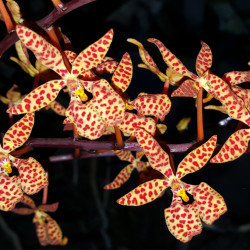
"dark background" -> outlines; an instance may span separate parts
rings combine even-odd
[[[138,185],[138,173],[134,172],[130,180],[122,188],[112,191],[103,191],[103,186],[111,181],[126,164],[113,157],[53,163],[48,163],[48,156],[71,153],[73,150],[53,149],[36,149],[23,157],[34,156],[49,170],[49,190],[48,203],[61,202],[58,211],[50,215],[58,221],[65,235],[70,239],[65,249],[233,249],[250,249],[250,207],[249,156],[245,155],[233,162],[225,164],[208,164],[201,170],[185,177],[184,181],[191,184],[198,184],[202,181],[206,182],[224,197],[229,211],[211,226],[204,225],[202,234],[193,238],[190,243],[182,244],[171,235],[166,227],[163,212],[171,203],[171,193],[169,189],[163,197],[149,204],[139,207],[121,207],[115,201]],[[82,7],[66,15],[56,22],[71,40],[77,53],[98,39],[112,27],[115,33],[108,55],[114,57],[119,61],[124,53],[129,51],[134,65],[134,75],[128,93],[132,100],[141,92],[158,93],[162,91],[162,82],[151,72],[136,67],[140,60],[136,46],[126,42],[126,38],[134,38],[143,43],[163,73],[166,67],[156,47],[146,41],[150,36],[159,39],[193,72],[195,72],[195,61],[200,48],[200,40],[204,41],[211,47],[213,54],[213,62],[212,71],[220,76],[232,70],[248,70],[249,53],[250,1],[246,0],[179,0],[175,1],[165,0],[100,0]],[[0,212],[0,249],[22,248],[27,249],[40,249],[31,216],[22,216],[11,213]],[[173,107],[165,122],[169,128],[164,138],[167,142],[176,143],[188,142],[196,138],[195,101],[191,98],[172,98]],[[4,95],[14,83],[20,85],[23,95],[31,90],[33,80],[13,62],[9,60],[9,56],[16,56],[14,46],[3,55],[0,61],[0,94]],[[71,136],[71,132],[63,132],[62,118],[50,111],[43,110],[36,113],[36,121],[31,137],[64,137]],[[216,133],[219,137],[218,142],[223,143],[235,129],[237,122],[232,120],[228,127],[220,128],[216,123],[227,116],[215,111],[204,111],[205,139]],[[25,20],[38,20],[49,14],[53,7],[49,0],[18,0]],[[0,132],[6,132],[9,127],[6,106],[0,102]],[[181,118],[190,116],[192,120],[187,131],[180,133],[176,130],[176,125]],[[69,96],[61,92],[58,99],[66,108]],[[174,156],[176,167],[186,154],[179,154]],[[0,23],[0,35],[2,39],[6,33],[4,24]],[[39,206],[43,192],[33,196]],[[58,249],[62,247],[45,247],[45,249]],[[176,88],[171,86],[170,92]],[[211,103],[220,104],[215,101]]]

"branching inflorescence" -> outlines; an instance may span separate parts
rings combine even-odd
[[[48,179],[45,171],[39,162],[33,158],[19,159],[12,155],[17,148],[32,142],[29,138],[35,122],[34,116],[37,111],[50,108],[60,115],[65,117],[64,123],[67,130],[72,130],[75,140],[70,147],[75,149],[75,155],[80,158],[79,149],[105,150],[118,156],[120,160],[130,162],[105,189],[117,189],[126,182],[135,168],[140,174],[139,186],[116,201],[121,205],[138,206],[151,202],[164,195],[164,191],[169,187],[173,194],[172,204],[164,212],[167,226],[172,234],[180,241],[187,242],[202,231],[201,220],[210,225],[228,210],[223,197],[204,182],[197,185],[190,185],[181,180],[185,175],[198,171],[210,160],[211,163],[220,163],[235,160],[247,151],[250,138],[250,89],[240,88],[238,84],[250,81],[250,71],[235,71],[227,73],[220,77],[212,73],[212,51],[204,41],[196,61],[196,74],[190,72],[178,58],[159,40],[152,38],[147,40],[156,45],[168,67],[165,73],[160,71],[153,59],[141,43],[132,38],[127,40],[137,46],[143,63],[139,67],[150,70],[165,84],[161,94],[141,93],[132,101],[126,92],[132,81],[133,65],[129,53],[125,52],[120,61],[106,55],[112,43],[114,32],[112,28],[98,40],[90,45],[77,55],[74,51],[62,49],[59,39],[64,39],[64,44],[70,44],[69,39],[54,26],[49,27],[52,23],[41,22],[47,29],[48,37],[43,37],[20,21],[21,17],[19,8],[14,1],[8,0],[8,7],[13,16],[8,16],[3,3],[0,9],[9,32],[14,28],[18,37],[15,41],[18,58],[10,58],[15,62],[27,73],[34,78],[32,91],[23,96],[15,84],[8,92],[6,97],[1,96],[0,100],[8,105],[7,113],[9,113],[11,126],[3,138],[3,147],[0,147],[0,209],[4,211],[12,211],[19,214],[35,214],[33,221],[36,225],[40,245],[66,245],[67,239],[62,237],[61,227],[45,212],[55,212],[58,204],[46,205]],[[156,134],[164,134],[167,129],[166,124],[158,124],[159,119],[162,123],[170,111],[172,106],[168,91],[170,85],[179,87],[172,92],[171,97],[191,97],[197,99],[197,143],[188,144],[189,153],[179,164],[176,170],[171,159],[175,145],[171,146],[168,154],[156,140]],[[213,98],[220,102],[221,106],[208,106],[204,108],[218,110],[237,120],[245,126],[232,134],[218,152],[213,156],[218,135],[214,135],[204,143],[203,106]],[[115,149],[112,144],[96,144],[88,141],[115,134],[117,145]],[[44,187],[43,204],[37,207],[32,199],[27,196],[38,192]],[[56,99],[60,91],[68,92],[70,99],[68,105],[65,109]],[[73,6],[77,1],[64,5],[59,1],[52,1],[57,9],[51,15]],[[33,52],[37,62],[33,66],[29,60],[29,51]],[[26,114],[17,122],[12,124],[12,115]],[[18,201],[31,207],[29,208],[14,208]],[[83,152],[82,157],[95,156],[93,152]],[[13,167],[17,169],[18,175],[10,176]],[[58,144],[46,144],[52,147],[64,147]],[[203,99],[203,89],[207,92],[207,97]],[[136,143],[137,146],[126,147],[130,143]],[[193,196],[194,202],[189,202],[189,195]],[[107,80],[104,73],[111,75]],[[36,145],[43,145],[41,139]],[[78,1],[82,4],[91,1]],[[135,157],[131,151],[137,151]],[[67,148],[68,139],[64,142]],[[142,161],[142,156],[148,159]],[[81,140],[82,136],[88,140]],[[46,82],[40,85],[40,81]]]

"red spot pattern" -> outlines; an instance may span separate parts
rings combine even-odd
[[[72,65],[72,71],[71,73],[75,72],[76,69],[77,71],[76,75],[80,74],[83,70],[89,70],[96,67],[102,60],[105,56],[109,48],[113,38],[113,31],[111,28],[104,36],[94,43],[92,44],[81,52],[79,54],[74,61]]]
[[[55,101],[54,101],[50,103],[50,108],[58,114],[58,115],[65,116],[65,112],[66,110],[61,104]]]
[[[107,73],[110,74],[114,73],[118,65],[118,62],[111,58],[111,59],[100,63],[95,69],[95,72],[99,74]]]
[[[188,154],[181,162],[178,166],[176,177],[180,179],[184,177],[187,174],[195,172],[202,168],[208,161],[212,155],[216,145],[217,137],[218,136],[214,135],[205,143]]]
[[[222,79],[227,82],[232,86],[245,82],[250,82],[250,71],[233,71],[228,73],[227,73],[223,75]]]
[[[155,133],[156,128],[155,121],[151,118],[143,117],[143,116],[141,117],[135,114],[127,112],[125,112],[125,114],[124,118],[120,124],[118,124],[118,128],[124,133],[133,136],[135,136],[136,129],[138,128],[142,128],[146,131],[152,135],[156,134]]]
[[[36,33],[28,28],[24,26],[17,25],[16,28],[17,35],[18,35],[20,39],[25,45],[28,48],[35,54],[36,58],[40,61],[46,66],[53,70],[57,73],[63,78],[67,77],[70,75],[63,62],[62,56],[59,50],[48,42],[42,37],[40,36]]]
[[[191,97],[196,98],[199,90],[200,89],[195,87],[195,82],[192,80],[187,80],[183,82],[177,89],[172,92],[171,96],[174,97]]]
[[[24,160],[20,160],[18,166],[17,166],[19,174],[19,179],[22,190],[26,193],[30,195],[32,195],[40,191],[43,187],[48,185],[48,180],[46,176],[45,172],[41,164],[33,158],[29,157],[28,159]]]
[[[132,155],[131,151],[119,150],[113,150],[113,151],[119,159],[123,161],[127,161],[131,163],[135,160],[134,156]]]
[[[21,146],[26,142],[30,135],[34,124],[34,113],[28,113],[22,118],[17,122],[9,128],[9,129],[5,134],[3,140],[3,149],[8,153]]]
[[[213,189],[207,184],[202,182],[198,186],[194,188],[193,193],[192,193],[194,198],[197,211],[197,212],[203,221],[209,225],[210,225],[216,220],[223,214],[227,211],[227,207],[223,198],[220,194]]]
[[[78,134],[91,140],[94,140],[102,136],[102,135],[105,131],[107,127],[107,126],[96,111],[91,105],[87,104],[82,104],[81,102],[77,101],[72,101],[66,111],[66,116],[70,122],[75,124]]]
[[[250,89],[244,89],[238,86],[233,86],[232,89],[234,93],[244,101],[245,108],[247,109],[250,114]]]
[[[125,53],[122,58],[112,77],[112,84],[114,85],[123,92],[127,91],[126,90],[129,86],[132,78],[133,70],[132,62],[129,54],[127,53]]]
[[[200,234],[202,231],[202,225],[198,215],[197,214],[192,206],[193,205],[186,205],[186,206],[178,202],[173,202],[170,207],[164,210],[165,217],[168,228],[172,235],[182,242],[185,243],[191,240],[193,236]]]
[[[130,178],[131,174],[131,173],[135,167],[133,164],[130,164],[128,165],[120,171],[116,178],[109,184],[105,185],[104,188],[105,189],[114,189],[118,188],[122,185]]]
[[[237,131],[231,135],[217,154],[217,155],[213,157],[210,161],[212,163],[223,163],[225,162],[232,161],[238,158],[244,153],[245,153],[248,147],[249,142],[250,138],[250,129],[242,129]]]
[[[195,80],[199,78],[198,77],[188,70],[176,56],[169,50],[165,47],[163,43],[156,39],[152,38],[151,38],[147,41],[154,43],[158,48],[159,49],[166,64],[171,68],[182,75],[189,77]]]
[[[199,77],[201,77],[207,70],[211,68],[212,64],[212,53],[210,48],[206,43],[202,42],[201,41],[202,47],[197,57],[196,62],[196,71]]]
[[[173,175],[169,161],[169,157],[167,153],[163,150],[153,137],[143,129],[137,129],[135,134],[136,138],[142,149],[149,161],[152,168],[159,171],[168,178],[173,177]]]
[[[53,101],[54,101],[57,96],[62,88],[66,85],[66,81],[62,80],[52,80],[38,87],[29,93],[20,103],[13,107],[7,110],[8,113],[17,114],[28,113],[33,112],[42,108],[48,105]]]
[[[16,176],[9,177],[9,176],[4,175],[0,175],[0,210],[7,211],[8,211],[14,208],[15,204],[21,200],[23,196],[23,191],[22,193],[21,187],[18,181],[18,177]]]
[[[47,224],[46,222],[44,225],[37,223],[36,224],[36,228],[37,236],[39,240],[40,245],[44,246],[51,245],[62,245],[62,233],[61,229],[55,220],[53,220],[50,216],[45,213],[46,215]]]
[[[122,99],[119,94],[116,93],[110,85],[105,79],[101,79],[100,81],[95,83],[93,87],[93,92],[92,90],[93,97],[88,103],[92,106],[104,121],[110,126],[114,126],[119,124],[124,118],[125,109],[125,105]]]
[[[165,180],[155,179],[150,181],[149,181],[142,184],[130,192],[119,199],[117,201],[120,205],[137,206],[145,204],[154,200],[160,196],[164,190],[168,187],[169,183]]]
[[[217,98],[223,105],[226,109],[229,116],[233,118],[241,121],[245,123],[249,126],[250,126],[250,115],[248,111],[245,106],[244,101],[240,98],[236,96],[228,84],[216,75],[209,74],[206,78],[213,89],[215,94]]]
[[[171,106],[171,102],[167,95],[163,94],[150,94],[142,93],[133,101],[133,105],[137,111],[139,116],[153,116],[161,120],[162,121],[164,120],[166,115],[170,112]]]

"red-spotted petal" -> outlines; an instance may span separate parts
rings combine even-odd
[[[26,142],[30,135],[34,124],[34,113],[28,113],[21,119],[9,128],[9,129],[5,134],[4,138],[3,139],[3,150],[6,152],[10,152],[17,148],[21,146]]]
[[[74,123],[76,129],[79,135],[87,138],[91,140],[93,140],[97,139],[102,136],[102,135],[105,131],[107,127],[107,126],[96,111],[91,105],[85,104],[80,103],[82,102],[72,101],[66,111],[66,115],[68,119],[71,123]]]
[[[67,243],[67,241],[66,236],[64,239],[63,237],[61,229],[57,222],[50,217],[50,216],[46,214],[46,218],[45,218],[47,222],[46,222],[43,224],[36,223],[36,228],[37,236],[39,240],[40,245],[44,246],[51,245],[66,245]]]
[[[92,106],[104,121],[110,126],[114,126],[120,123],[124,118],[125,109],[125,105],[122,99],[119,94],[116,93],[110,85],[105,79],[101,79],[100,81],[96,82],[93,86],[93,92],[92,90],[93,97],[88,103]]]
[[[122,58],[120,62],[113,75],[111,80],[113,85],[123,92],[125,92],[128,87],[129,87],[132,77],[133,71],[133,67],[131,59],[129,54],[127,53],[125,53]]]
[[[197,148],[188,154],[181,162],[178,166],[176,175],[179,179],[183,178],[187,174],[195,172],[202,168],[208,161],[212,155],[216,145],[217,137],[218,136],[214,135],[208,141]]]
[[[199,85],[198,82],[196,82],[192,80],[188,79],[189,80],[184,81],[177,89],[172,92],[171,97],[191,97],[196,98],[199,90],[199,87],[196,85]]]
[[[126,112],[123,120],[118,126],[119,129],[124,133],[131,136],[135,136],[135,133],[137,128],[142,128],[146,131],[152,135],[154,135],[156,130],[156,128],[155,121],[151,118],[140,116],[137,115],[132,113]]]
[[[183,205],[182,203],[176,202],[172,202],[171,206],[168,208],[164,210],[165,217],[167,226],[171,234],[179,240],[184,243],[185,243],[191,240],[193,236],[200,234],[202,231],[202,225],[200,220],[192,205]]]
[[[33,112],[42,108],[48,105],[53,101],[54,101],[57,96],[62,88],[66,85],[65,81],[61,80],[52,80],[38,87],[29,93],[20,103],[13,107],[7,110],[7,113],[18,114],[28,113]]]
[[[153,59],[149,54],[148,52],[141,43],[134,39],[129,38],[128,40],[127,38],[127,41],[134,44],[138,46],[140,56],[145,65],[149,66],[150,67],[155,68],[156,71],[160,71],[159,70],[156,64]]]
[[[244,153],[245,153],[248,147],[249,142],[250,138],[250,129],[242,129],[237,131],[231,135],[217,154],[217,155],[213,157],[210,161],[212,163],[223,163],[225,162],[232,161],[238,158]]]
[[[159,171],[168,178],[172,177],[173,175],[170,164],[168,154],[163,150],[155,139],[148,133],[145,130],[141,129],[137,129],[135,135],[139,144],[149,161],[152,168]]]
[[[227,111],[228,115],[234,119],[240,120],[241,121],[245,123],[249,126],[250,126],[250,115],[248,111],[245,106],[244,101],[235,94],[227,83],[217,76],[212,74],[208,74],[210,75],[206,76],[207,79],[219,101],[224,105]]]
[[[21,201],[23,203],[27,205],[33,209],[37,208],[36,207],[35,203],[29,196],[25,195],[23,195],[23,197]]]
[[[46,66],[53,70],[57,73],[63,78],[69,77],[70,75],[65,65],[64,64],[62,56],[59,50],[48,42],[42,37],[33,31],[28,28],[24,26],[17,25],[16,28],[17,35],[18,35],[20,39],[25,45],[25,46],[33,52],[38,60]]]
[[[133,169],[134,169],[134,168],[133,164],[130,164],[128,165],[120,171],[118,175],[116,177],[111,183],[104,186],[104,189],[116,189],[123,185],[130,177]]]
[[[244,103],[246,108],[249,112],[250,114],[250,89],[245,89],[238,86],[232,86],[232,89],[235,94],[242,99]]]
[[[98,65],[95,69],[95,72],[99,74],[107,73],[110,74],[114,73],[119,63],[117,61],[113,60],[110,60],[103,62]]]
[[[0,175],[0,210],[7,211],[13,209],[16,203],[21,201],[23,194],[21,187],[18,181],[18,177],[16,176],[8,177],[10,176]]]
[[[197,57],[196,62],[196,71],[198,75],[199,76],[201,77],[207,70],[211,68],[212,64],[212,53],[210,47],[205,43],[201,41],[201,42],[202,47]]]
[[[222,196],[207,184],[203,182],[193,189],[193,193],[192,194],[195,201],[194,205],[196,206],[197,210],[198,213],[202,220],[209,225],[210,225],[216,220],[223,214],[227,211],[227,207],[225,202]]]
[[[48,180],[46,176],[46,174],[41,164],[33,158],[29,157],[28,159],[24,160],[20,160],[20,161],[17,167],[18,168],[19,176],[19,180],[23,191],[29,195],[32,195],[38,192],[44,187],[48,185]]]
[[[170,112],[171,106],[171,102],[167,95],[163,94],[152,94],[140,93],[138,97],[132,102],[139,115],[146,116],[154,116],[162,121],[164,120],[166,115]]]
[[[227,82],[232,86],[245,82],[250,82],[250,71],[232,71],[227,73],[222,76],[222,79]]]
[[[76,53],[72,51],[67,50],[63,52],[65,53],[65,54],[71,65],[73,63],[77,55]]]
[[[52,101],[49,106],[50,106],[51,109],[59,115],[64,116],[65,116],[66,109],[59,103],[56,101]]]
[[[119,150],[113,150],[113,151],[119,159],[123,161],[127,161],[131,163],[135,160],[134,156],[132,155],[131,151]]]
[[[163,59],[168,66],[174,70],[182,75],[189,77],[195,80],[199,78],[198,77],[188,70],[182,63],[170,50],[166,48],[162,42],[158,40],[153,38],[149,38],[148,41],[156,45],[162,55]]]
[[[111,28],[104,36],[94,43],[85,49],[77,56],[72,65],[72,69],[71,73],[75,75],[79,75],[83,70],[89,70],[96,67],[102,60],[105,56],[108,51],[109,48],[113,38],[113,31]]]
[[[120,205],[135,206],[139,206],[153,201],[161,195],[162,191],[164,191],[169,185],[169,183],[165,180],[158,179],[154,179],[154,180],[149,181],[142,184],[130,192],[119,199],[117,201]]]

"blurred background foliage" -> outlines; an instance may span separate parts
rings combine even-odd
[[[49,192],[48,203],[61,202],[58,211],[50,215],[59,222],[64,234],[70,239],[68,244],[64,249],[227,249],[250,249],[250,208],[249,195],[250,185],[249,156],[245,155],[231,163],[217,165],[208,163],[202,170],[184,178],[189,184],[198,184],[203,181],[208,183],[225,198],[229,211],[211,226],[204,225],[203,233],[186,244],[179,243],[169,232],[165,224],[163,211],[171,202],[171,192],[167,191],[163,197],[150,204],[139,207],[122,207],[114,201],[138,185],[138,173],[134,172],[131,179],[122,188],[112,191],[103,190],[103,186],[111,181],[126,164],[113,157],[94,159],[86,159],[55,163],[48,162],[48,156],[73,153],[71,149],[36,149],[29,154],[37,158],[49,171]],[[108,54],[119,61],[125,52],[130,52],[134,67],[134,74],[128,93],[132,100],[141,92],[154,93],[161,92],[163,85],[157,77],[150,72],[135,66],[141,62],[136,45],[126,42],[126,38],[134,38],[141,41],[164,73],[166,67],[157,48],[146,41],[150,36],[159,39],[193,72],[195,72],[195,61],[201,46],[200,41],[204,41],[211,47],[213,54],[212,72],[220,76],[232,70],[248,70],[250,45],[249,41],[250,19],[250,0],[244,0],[125,0],[97,0],[66,15],[56,22],[70,39],[77,53],[98,39],[112,27],[115,33],[114,39]],[[16,214],[0,212],[0,243],[2,249],[40,249],[31,216],[21,216]],[[172,98],[173,107],[165,122],[169,129],[163,137],[167,142],[176,143],[188,142],[196,138],[196,117],[195,101],[191,98]],[[20,85],[23,94],[29,93],[34,80],[8,58],[16,55],[13,45],[3,56],[0,61],[0,94],[4,95],[13,84]],[[69,137],[72,133],[63,131],[62,118],[51,111],[36,111],[36,122],[32,133],[32,137]],[[218,134],[220,143],[224,143],[238,123],[232,120],[227,128],[221,128],[216,124],[227,116],[208,110],[204,111],[205,135],[207,140],[212,134]],[[16,0],[19,4],[25,20],[38,20],[49,14],[54,7],[49,0]],[[6,132],[9,127],[5,104],[0,103],[0,116],[1,132]],[[189,129],[181,133],[176,128],[176,124],[184,117],[191,117]],[[66,107],[69,99],[66,93],[60,93],[58,100]],[[173,155],[176,166],[184,158],[185,154]],[[5,25],[0,22],[0,39],[6,35]],[[40,204],[42,193],[32,196]],[[58,249],[62,247],[45,247],[45,249]],[[171,85],[170,92],[176,88]],[[217,100],[211,102],[217,104]]]

